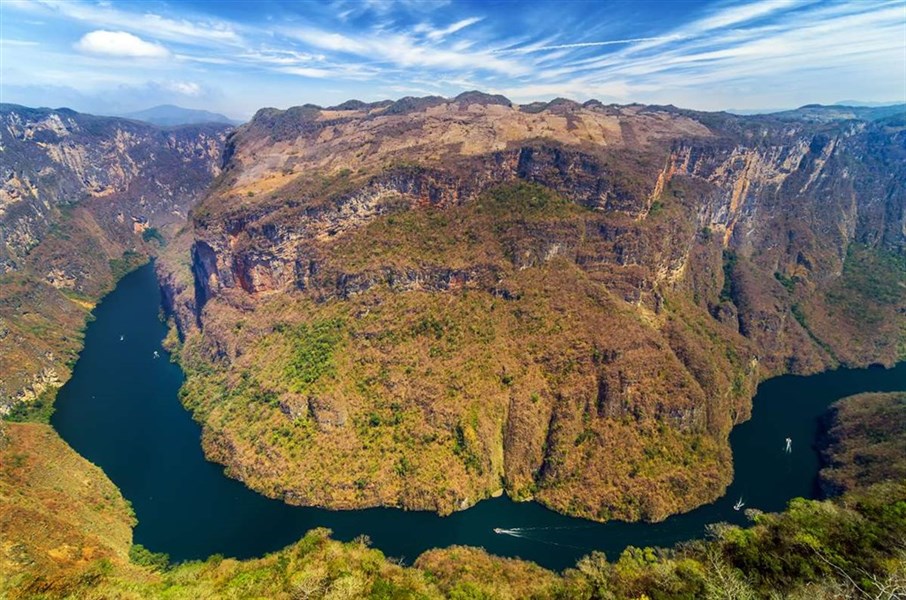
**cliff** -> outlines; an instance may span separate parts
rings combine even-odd
[[[891,363],[903,354],[904,300],[904,131],[899,116],[870,120],[791,114],[751,117],[690,112],[668,107],[583,105],[563,100],[521,107],[479,93],[452,99],[406,99],[390,104],[264,109],[227,140],[225,169],[192,216],[193,228],[179,244],[190,251],[163,268],[183,345],[179,354],[188,376],[182,399],[203,425],[206,454],[253,488],[288,502],[345,508],[386,505],[450,512],[499,491],[591,519],[661,519],[719,496],[731,478],[728,431],[749,415],[751,397],[760,378],[784,372],[805,373],[844,364]]]
[[[70,110],[34,109],[5,104],[0,106],[0,293],[0,413],[41,403],[47,406],[55,388],[65,380],[81,346],[80,331],[93,304],[122,272],[159,249],[219,172],[222,149],[228,127],[217,125],[189,126],[166,130],[129,120],[80,114]]]

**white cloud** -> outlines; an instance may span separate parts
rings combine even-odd
[[[278,69],[281,72],[304,77],[322,79],[337,75],[334,71],[318,68],[288,66],[290,67],[282,67]]]
[[[186,96],[194,97],[198,97],[202,95],[204,91],[201,85],[195,82],[181,81],[174,81],[164,84],[165,88],[176,93]]]
[[[85,53],[99,55],[121,57],[152,58],[165,58],[170,55],[169,51],[161,45],[143,40],[135,35],[122,31],[95,30],[86,34],[75,44],[75,48]]]
[[[21,47],[30,46],[35,46],[39,45],[38,42],[26,40],[10,39],[6,38],[2,38],[0,41],[0,45],[15,46],[23,46]]]

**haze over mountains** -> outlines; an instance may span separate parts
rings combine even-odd
[[[237,125],[241,122],[230,118],[221,114],[199,109],[189,109],[173,105],[160,105],[154,107],[121,115],[123,117],[147,122],[159,126],[174,126],[190,124],[216,123],[233,125]]]

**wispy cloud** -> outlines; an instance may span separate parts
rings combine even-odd
[[[370,63],[378,62],[403,68],[430,68],[451,71],[469,69],[491,71],[511,76],[525,75],[530,70],[528,66],[516,61],[496,56],[489,50],[474,51],[461,46],[455,50],[439,44],[422,42],[412,33],[369,32],[354,37],[340,33],[311,27],[302,27],[293,29],[286,29],[282,33],[309,46],[320,50],[355,56]]]
[[[242,41],[235,25],[219,19],[198,20],[171,18],[151,12],[134,12],[121,10],[109,5],[62,0],[36,0],[30,2],[18,3],[14,6],[34,13],[57,18],[62,17],[85,23],[96,28],[123,30],[162,40],[184,43],[215,44],[226,43],[237,44]]]
[[[677,35],[666,36],[622,39],[603,41],[579,42],[548,45],[530,45],[518,48],[511,48],[501,49],[490,51],[494,54],[527,54],[537,52],[556,50],[588,48],[616,45],[625,45],[640,42],[663,41],[673,41],[681,38],[683,36]]]
[[[518,11],[506,3],[472,4],[417,0],[337,0],[327,3],[249,3],[241,16],[242,3],[218,4],[101,4],[76,0],[0,0],[5,4],[0,37],[4,49],[3,86],[67,85],[93,93],[116,80],[135,89],[144,80],[198,84],[197,93],[176,83],[154,84],[153,89],[208,101],[214,88],[227,91],[220,96],[249,111],[263,104],[333,102],[340,93],[367,98],[426,92],[449,95],[474,87],[504,93],[520,101],[558,96],[601,97],[610,101],[673,102],[703,108],[768,105],[779,106],[852,97],[854,88],[869,101],[906,98],[906,4],[901,0],[862,0],[856,4],[835,0],[752,0],[733,3],[717,0],[671,4],[603,3],[521,4]],[[144,61],[145,74],[132,69],[124,57],[155,59]]]
[[[424,33],[427,38],[433,41],[437,41],[442,39],[459,31],[482,21],[482,17],[469,17],[455,22],[446,27],[438,29],[424,24],[419,24],[412,29],[416,33]]]

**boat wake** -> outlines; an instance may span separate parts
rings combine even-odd
[[[543,539],[539,537],[546,531],[587,529],[593,526],[563,526],[561,527],[538,527],[504,528],[493,528],[494,533],[523,539],[534,542],[556,546],[565,547],[582,550],[591,550],[591,548],[558,542],[547,539]]]

